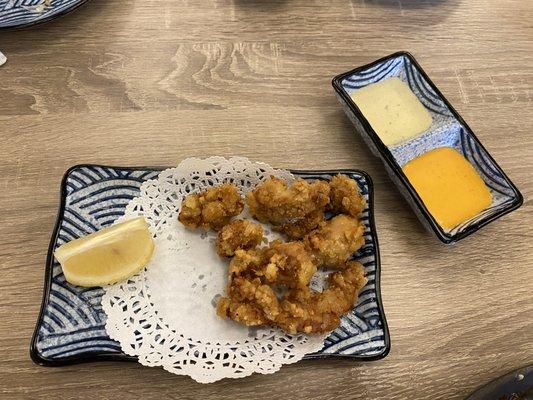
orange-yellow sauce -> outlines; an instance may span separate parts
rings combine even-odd
[[[439,224],[444,228],[450,229],[470,219],[492,204],[492,196],[482,179],[474,168],[457,150],[447,147],[442,147],[430,151],[408,162],[403,168],[404,173],[417,192],[429,211]]]

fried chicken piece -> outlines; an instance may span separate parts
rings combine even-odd
[[[340,317],[352,308],[357,298],[359,292],[367,283],[363,266],[359,263],[354,261],[347,261],[341,271],[330,274],[329,287],[321,293],[312,292],[308,289],[290,291],[280,305],[281,310],[274,319],[275,324],[287,332],[292,333],[302,332],[309,333],[322,333],[334,330],[340,324]]]
[[[203,227],[218,230],[228,223],[235,216],[242,212],[244,205],[243,199],[238,192],[237,187],[232,184],[226,183],[219,186],[210,188],[203,192],[189,195],[183,200],[178,218],[181,223],[188,227],[193,228]]]
[[[365,208],[365,199],[360,193],[358,186],[355,180],[349,178],[345,175],[338,174],[330,179],[330,202],[327,208],[336,213],[343,213],[355,217],[359,216]]]
[[[217,314],[222,317],[226,317],[243,324],[250,326],[264,325],[270,323],[266,315],[274,306],[274,311],[277,315],[277,307],[279,307],[277,298],[270,286],[262,284],[260,278],[255,278],[250,280],[240,277],[234,278],[228,287],[228,293],[229,297],[224,297],[220,299],[217,305]]]
[[[319,265],[331,267],[342,267],[352,254],[364,245],[364,226],[358,219],[342,214],[332,218],[320,228],[312,232],[304,238],[304,243],[308,249],[313,255]]]
[[[263,283],[284,285],[291,288],[304,287],[308,285],[312,277],[316,271],[316,263],[306,249],[302,242],[290,242],[286,243],[279,241],[274,241],[267,248],[256,250],[236,250],[235,255],[230,262],[229,268],[230,286],[235,278],[242,277],[249,279],[260,278]]]
[[[275,230],[283,233],[287,235],[290,239],[295,240],[302,239],[306,235],[312,231],[317,228],[325,221],[323,209],[317,209],[296,222],[283,225],[274,228]]]
[[[299,242],[284,243],[279,241],[274,241],[266,249],[236,250],[229,267],[229,281],[227,289],[227,296],[220,299],[217,306],[217,312],[220,316],[229,318],[246,325],[258,325],[270,323],[280,312],[278,299],[270,285],[281,285],[291,288],[306,288],[317,269],[311,256],[307,253],[303,243]]]
[[[270,322],[264,315],[262,310],[258,305],[251,303],[243,303],[235,301],[230,298],[222,298],[217,305],[217,314],[223,318],[228,318],[247,326],[255,326],[266,325]]]
[[[264,263],[263,250],[259,249],[243,250],[239,249],[235,251],[235,256],[230,260],[229,269],[230,286],[233,279],[240,276],[251,278],[264,276],[266,272],[264,270]]]
[[[340,317],[351,309],[359,292],[365,285],[367,281],[362,265],[354,261],[348,261],[342,270],[331,274],[329,278],[329,287],[321,293],[313,292],[307,287],[290,289],[283,300],[279,300],[270,286],[261,283],[261,278],[255,278],[250,280],[240,277],[235,278],[228,288],[229,297],[222,298],[217,305],[217,314],[248,326],[265,325],[277,326],[289,333],[305,332],[309,334],[327,332],[336,328],[340,322]]]
[[[317,181],[310,183],[302,179],[298,179],[289,187],[285,180],[271,176],[252,191],[247,194],[246,199],[250,212],[255,218],[264,223],[269,222],[275,225],[281,225],[289,223],[302,218],[314,211],[325,208],[329,201],[329,183],[322,181]]]
[[[263,256],[267,263],[265,269],[266,269],[268,282],[287,286],[299,288],[306,287],[317,270],[317,266],[311,255],[306,249],[303,243],[299,241],[293,242],[289,242],[273,241],[268,248],[264,249]]]
[[[218,234],[216,243],[217,253],[223,257],[232,257],[237,249],[243,249],[248,250],[254,248],[260,244],[263,238],[264,231],[261,225],[248,220],[236,220],[223,227]]]

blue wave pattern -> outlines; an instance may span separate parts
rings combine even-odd
[[[516,200],[517,195],[507,179],[502,174],[499,168],[490,158],[487,152],[482,149],[468,132],[462,127],[454,147],[461,152],[470,163],[471,163],[482,178],[489,189],[492,195],[493,200],[491,206],[486,209],[476,216],[451,230],[451,233],[456,233],[462,231],[471,225],[497,214],[508,207],[512,203]]]
[[[355,91],[368,85],[391,77],[400,76],[405,64],[405,59],[402,57],[397,57],[384,62],[366,70],[358,72],[346,78],[342,81],[342,85],[348,93]]]
[[[407,82],[412,91],[416,94],[418,98],[430,112],[440,115],[448,117],[455,121],[453,114],[438,94],[434,90],[407,57],[403,57],[404,68],[400,77]]]
[[[101,297],[104,291],[100,288],[83,288],[71,285],[65,281],[60,265],[54,260],[52,267],[51,286],[46,308],[41,319],[36,345],[36,349],[41,356],[51,360],[68,358],[74,356],[106,353],[121,354],[120,345],[108,337],[105,328],[106,317],[101,307]],[[65,182],[66,195],[64,212],[61,218],[55,247],[103,228],[112,224],[114,220],[123,215],[126,206],[130,200],[139,194],[140,186],[145,180],[157,177],[159,171],[136,171],[93,166],[77,168],[71,171]]]
[[[36,349],[40,356],[51,361],[108,354],[122,354],[119,344],[108,337],[105,328],[106,316],[101,307],[102,288],[82,288],[71,285],[65,281],[60,265],[54,260],[52,268],[51,289],[42,318],[39,322]],[[110,225],[123,214],[127,203],[139,194],[141,185],[145,180],[154,179],[159,175],[159,170],[137,170],[92,166],[84,166],[73,169],[66,179],[64,189],[66,193],[64,213],[61,217],[55,248],[67,242],[83,236]],[[366,225],[366,244],[355,256],[365,267],[369,281],[361,294],[356,308],[342,320],[340,327],[326,340],[324,349],[320,352],[309,356],[334,355],[365,356],[378,355],[386,351],[383,317],[377,302],[376,275],[378,267],[376,263],[375,233],[370,230],[370,211],[367,207],[362,217]],[[368,198],[368,184],[363,176],[351,175],[357,181],[363,194]],[[330,175],[306,175],[306,179],[329,178]]]
[[[45,7],[41,12],[36,7],[44,3],[44,0],[0,0],[0,28],[22,26],[35,23],[44,20],[48,19],[54,16],[68,11],[82,4],[88,0],[52,0],[49,6]]]

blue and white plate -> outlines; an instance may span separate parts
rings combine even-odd
[[[66,282],[60,266],[53,256],[53,251],[60,245],[108,226],[123,214],[126,206],[131,199],[139,195],[141,185],[144,181],[156,178],[162,168],[123,168],[92,165],[80,165],[72,168],[66,173],[62,181],[60,210],[49,248],[45,274],[45,286],[42,306],[32,341],[30,352],[32,358],[37,364],[54,366],[85,361],[108,360],[135,360],[122,352],[119,343],[109,338],[105,329],[106,316],[101,307],[102,288],[79,288]],[[355,179],[368,203],[362,218],[366,226],[365,234],[366,244],[353,256],[365,266],[368,283],[361,293],[356,307],[342,319],[340,326],[327,338],[321,351],[307,356],[306,358],[340,357],[361,360],[373,360],[385,357],[390,349],[389,335],[380,295],[380,263],[378,243],[373,214],[373,188],[371,179],[366,173],[352,170],[318,172],[293,171],[294,175],[307,179],[327,179],[338,172],[346,174]]]
[[[0,0],[0,29],[5,28],[25,27],[53,19],[65,14],[84,4],[88,0],[51,0],[47,6],[44,0]]]
[[[395,183],[425,227],[434,233],[444,243],[451,244],[471,234],[492,221],[520,207],[523,201],[522,195],[477,138],[472,130],[437,88],[411,54],[404,52],[398,52],[335,77],[332,82],[338,98],[346,113],[373,153],[382,160],[390,177]],[[413,158],[439,147],[452,147],[459,151],[475,168],[492,194],[493,202],[489,207],[471,219],[451,229],[445,229],[440,226],[429,212],[421,199],[402,171],[402,167]],[[389,149],[381,140],[352,99],[350,95],[363,87],[395,76],[406,83],[431,115],[433,122],[429,129],[420,136]]]

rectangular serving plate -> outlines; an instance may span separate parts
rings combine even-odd
[[[109,338],[105,329],[106,316],[101,307],[102,288],[84,288],[71,285],[65,280],[61,267],[53,257],[53,251],[62,244],[110,225],[118,218],[122,216],[129,201],[139,195],[141,184],[147,180],[155,179],[164,168],[152,168],[148,167],[128,168],[88,165],[77,165],[68,170],[62,180],[59,213],[48,251],[45,274],[45,284],[42,305],[30,347],[30,354],[33,361],[39,365],[54,366],[101,360],[134,361],[135,359],[122,353],[119,343]],[[380,258],[373,212],[373,185],[370,177],[362,171],[350,170],[333,171],[291,171],[295,176],[307,179],[326,179],[337,173],[344,173],[355,179],[367,201],[367,206],[362,217],[365,227],[366,244],[353,256],[364,265],[369,282],[361,292],[356,306],[349,314],[342,318],[341,325],[327,338],[323,349],[317,353],[306,355],[306,359],[337,357],[358,360],[372,360],[384,358],[390,350],[390,339],[380,293]]]
[[[523,196],[483,146],[467,124],[437,88],[411,54],[407,52],[397,52],[368,64],[341,74],[333,78],[332,83],[335,93],[345,112],[375,156],[381,159],[389,175],[426,229],[434,233],[444,244],[452,244],[468,236],[494,220],[520,207],[523,202]],[[402,166],[414,158],[428,151],[443,146],[452,147],[459,151],[475,168],[491,192],[493,199],[492,205],[470,220],[452,229],[443,229],[430,213],[402,170]],[[367,85],[381,81],[391,77],[397,77],[406,83],[432,116],[433,122],[430,128],[420,136],[389,149],[381,140],[350,96],[351,93]]]

